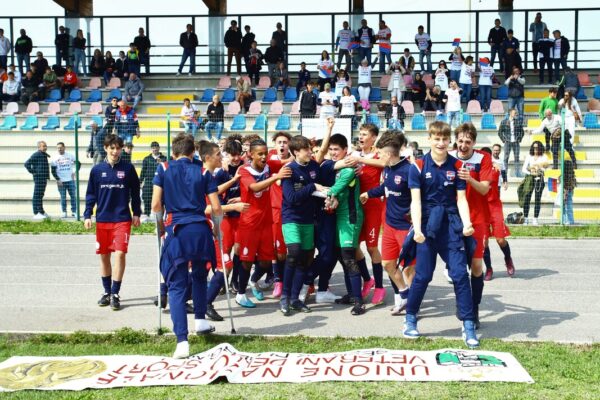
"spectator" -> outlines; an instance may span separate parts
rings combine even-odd
[[[182,72],[183,67],[188,58],[190,58],[190,67],[188,75],[191,76],[195,73],[195,64],[196,48],[198,45],[198,40],[197,36],[193,31],[193,26],[187,23],[185,32],[181,33],[179,43],[183,50],[181,61],[176,76],[180,76]]]
[[[44,73],[42,82],[43,86],[43,90],[40,94],[40,98],[45,98],[46,95],[50,90],[60,88],[60,82],[54,70],[47,66],[45,73]]]
[[[277,68],[274,73],[275,83],[274,87],[276,91],[281,87],[282,88],[284,95],[290,82],[289,79],[288,72],[283,61],[280,61]]]
[[[515,167],[515,177],[521,177],[520,164],[519,160],[520,156],[520,145],[524,135],[522,120],[519,116],[518,112],[516,108],[510,108],[509,113],[509,117],[501,121],[501,122],[498,134],[501,141],[504,147],[504,164],[508,170],[509,160],[511,150],[512,150],[514,159]]]
[[[139,125],[137,115],[134,109],[128,106],[127,101],[121,99],[118,103],[118,108],[115,114],[115,127],[116,127],[118,136],[122,139],[125,144],[132,143],[134,134],[138,139],[140,136]]]
[[[358,29],[357,36],[356,40],[360,42],[359,49],[359,56],[361,65],[366,58],[367,66],[371,66],[371,61],[372,51],[373,45],[376,39],[373,32],[372,28],[368,27],[366,19],[361,19],[361,28]]]
[[[146,74],[149,74],[149,62],[150,56],[149,52],[151,47],[151,43],[143,28],[141,26],[138,31],[138,36],[135,37],[133,42],[138,51],[139,60],[140,66],[144,63]],[[140,77],[141,70],[137,72]]]
[[[69,35],[66,31],[64,26],[59,26],[59,32],[56,36],[54,42],[56,50],[56,55],[57,59],[56,64],[61,67],[63,59],[67,65],[69,62],[69,44],[70,40]]]
[[[284,60],[284,54],[282,50],[276,44],[276,40],[271,38],[270,45],[266,51],[264,55],[264,60],[266,61],[268,68],[268,73],[271,80],[271,86],[273,86],[275,82],[274,77],[274,72],[279,62]]]
[[[459,84],[462,91],[462,101],[467,104],[471,99],[472,80],[475,72],[475,67],[473,64],[473,56],[467,56],[462,66],[460,75]]]
[[[75,171],[80,167],[76,163],[74,155],[65,151],[65,145],[62,141],[57,144],[57,154],[51,158],[51,171],[53,176],[56,180],[59,193],[62,213],[62,218],[67,218],[67,205],[66,201],[67,191],[70,198],[71,212],[71,217],[76,217],[77,207],[76,208],[75,181]]]
[[[307,84],[310,80],[310,73],[306,68],[306,64],[305,62],[301,62],[300,66],[300,70],[298,72],[297,77],[298,75],[296,89],[298,97],[299,96],[302,90],[305,88]]]
[[[418,28],[418,32],[415,36],[415,42],[418,48],[419,52],[419,57],[420,67],[423,72],[425,70],[424,66],[423,61],[426,56],[427,60],[427,69],[426,71],[431,73],[432,71],[431,54],[432,42],[429,34],[424,32],[424,28],[421,24]]]
[[[21,82],[22,76],[21,72],[17,69],[16,68],[14,64],[10,64],[9,67],[9,72],[13,72],[14,76],[14,80],[19,83]]]
[[[553,168],[558,170],[560,161],[559,152],[563,135],[562,125],[561,127],[562,120],[560,116],[547,109],[544,114],[544,117],[539,127],[531,132],[537,134],[544,133],[545,137],[545,152],[551,151],[553,156]],[[576,158],[574,150],[571,132],[565,128],[564,133],[564,147],[576,166]]]
[[[544,172],[550,162],[544,152],[543,144],[539,141],[534,141],[531,146],[529,153],[525,160],[522,171],[526,176],[525,180],[523,184],[527,189],[523,194],[523,211],[526,225],[538,225],[538,219],[541,208],[541,199],[543,191],[545,187]],[[531,198],[533,193],[535,193],[534,208],[534,215],[533,219],[529,219],[529,215]]]
[[[66,91],[68,90],[69,93],[74,89],[78,87],[78,78],[76,73],[72,69],[69,64],[66,68],[66,72],[63,79],[63,83],[61,87],[61,98],[65,98]]]
[[[104,76],[106,68],[106,63],[104,57],[99,49],[95,49],[93,56],[90,62],[89,72],[93,76],[100,77]]]
[[[403,76],[406,72],[403,67],[400,63],[390,63],[386,72],[392,76],[388,84],[387,88],[390,93],[390,98],[397,97],[398,102],[402,102],[406,88]]]
[[[503,160],[499,158],[503,147],[499,144],[494,144],[492,147],[492,162],[500,171],[500,177],[498,181],[498,196],[500,196],[501,190],[502,188],[505,192],[508,188],[507,167]]]
[[[33,210],[33,219],[36,221],[40,221],[49,217],[44,210],[44,195],[46,192],[46,187],[50,178],[50,167],[48,163],[48,158],[50,158],[47,152],[48,148],[45,141],[41,140],[37,142],[38,151],[34,152],[25,163],[25,167],[30,174],[33,175],[33,196],[32,200]]]
[[[564,108],[565,112],[564,117],[564,125],[565,135],[569,140],[571,148],[574,143],[576,126],[582,122],[582,113],[577,101],[574,97],[573,93],[569,91],[565,91],[564,96],[558,103],[559,111]],[[572,158],[575,168],[577,168],[576,160],[575,160],[573,152]],[[569,147],[566,143],[564,147]],[[569,136],[566,135],[568,131]]]
[[[318,80],[319,90],[322,91],[324,90],[324,85],[328,82],[331,86],[333,75],[333,71],[334,63],[330,59],[329,53],[325,50],[323,50],[321,55],[321,59],[317,65],[318,73]]]
[[[354,121],[356,113],[356,107],[357,101],[354,95],[352,95],[349,86],[344,86],[342,90],[342,94],[339,99],[340,111],[340,117],[351,118],[353,119],[353,127],[354,125]]]
[[[512,73],[515,67],[522,71],[522,60],[520,54],[511,47],[505,48],[504,64],[505,68],[504,70],[505,76],[507,80]]]
[[[404,133],[404,127],[405,111],[399,102],[397,96],[392,96],[390,104],[387,105],[385,113],[385,117],[387,122],[387,128],[393,130],[398,130]]]
[[[37,77],[33,75],[32,70],[26,72],[26,76],[21,83],[22,88],[20,101],[26,105],[33,101],[38,101],[43,98],[39,95],[40,86],[40,81]]]
[[[288,41],[286,32],[282,30],[282,25],[279,21],[276,25],[276,31],[273,32],[271,40],[275,40],[276,47],[280,49],[282,54],[282,60],[287,64]]]
[[[320,118],[325,119],[329,117],[334,117],[338,106],[338,101],[335,93],[331,91],[331,85],[329,82],[324,84],[324,91],[320,92],[318,100],[318,104],[321,106],[320,111]]]
[[[383,19],[379,24],[379,29],[376,38],[379,45],[379,72],[383,73],[385,70],[385,63],[384,58],[387,59],[387,63],[390,64],[392,63],[391,52],[391,31]]]
[[[81,63],[84,76],[87,76],[87,70],[86,53],[85,55],[86,47],[86,40],[81,29],[77,29],[76,36],[77,37],[73,38],[72,45],[74,53],[74,70],[76,74],[81,74],[79,67]]]
[[[18,65],[19,69],[19,75],[22,76],[23,74],[23,63],[25,63],[26,70],[30,70],[30,54],[32,50],[33,46],[31,38],[26,35],[25,29],[20,29],[20,37],[16,39],[15,43],[14,50],[17,56]]]
[[[568,55],[570,48],[569,40],[561,35],[561,30],[553,30],[554,41],[553,56],[552,56],[555,81],[558,81],[560,76],[560,67],[562,67],[564,71],[567,67],[567,61]]]
[[[150,144],[151,153],[144,158],[142,164],[142,168],[140,174],[140,183],[142,186],[143,214],[141,217],[141,222],[145,222],[151,214],[151,206],[153,187],[153,179],[157,170],[158,165],[162,162],[166,162],[167,160],[165,156],[160,151],[160,146],[158,142],[154,141]]]
[[[338,99],[339,100],[342,95],[343,88],[347,86],[349,87],[350,85],[350,77],[347,72],[343,69],[339,69],[333,80],[334,90],[335,94]]]
[[[127,73],[132,74],[140,75],[140,70],[141,68],[139,52],[137,48],[133,42],[129,44],[129,48],[126,55],[127,64],[126,62],[127,68]]]
[[[259,81],[259,77],[260,71],[262,67],[263,61],[263,55],[261,51],[257,47],[257,43],[258,42],[254,41],[251,43],[251,47],[248,54],[247,69],[251,81],[253,80],[255,85],[258,85]]]
[[[554,86],[549,89],[549,95],[541,101],[539,106],[538,113],[540,119],[544,119],[546,114],[546,110],[551,110],[553,114],[558,114],[558,109],[557,90]]]
[[[131,164],[132,158],[132,154],[134,146],[133,143],[125,143],[120,156],[122,162],[125,163]]]
[[[401,64],[408,75],[412,75],[415,65],[415,61],[410,52],[409,48],[405,48],[403,54],[400,58],[399,63]]]
[[[221,137],[224,126],[223,118],[224,116],[224,107],[220,100],[219,96],[215,95],[212,99],[212,103],[209,104],[206,112],[208,121],[206,122],[205,129],[209,140],[213,140],[212,132],[215,131],[217,136],[216,138],[218,141]]]
[[[370,111],[369,96],[370,96],[372,81],[372,68],[369,64],[369,60],[366,58],[361,61],[361,64],[358,68],[358,91],[361,105],[362,109],[368,112]]]
[[[538,71],[538,54],[540,50],[539,46],[539,42],[544,36],[544,32],[547,28],[546,24],[542,20],[542,16],[541,12],[537,12],[535,17],[534,22],[530,23],[529,32],[531,32],[531,38],[533,55],[534,71],[536,74]]]
[[[191,133],[196,140],[196,135],[197,131],[200,127],[200,122],[199,111],[195,105],[191,103],[190,98],[184,98],[184,103],[180,112],[181,118],[185,128],[185,133]]]
[[[121,78],[125,78],[128,76],[127,67],[127,60],[124,51],[119,51],[119,56],[116,61],[115,64],[115,69],[113,72],[113,76]]]
[[[493,82],[495,76],[494,72],[494,68],[490,65],[490,61],[488,58],[480,59],[480,71],[478,84],[480,99],[480,103],[481,107],[484,112],[488,112],[490,107],[491,101],[491,90]]]
[[[448,90],[449,81],[452,79],[452,71],[448,71],[445,61],[441,60],[438,65],[438,67],[434,73],[434,81],[436,85],[440,87],[442,98],[446,90]],[[459,79],[461,74],[458,74]]]
[[[563,169],[564,171],[564,179],[560,179],[563,181],[563,191],[564,197],[563,204],[562,223],[568,225],[572,225],[576,222],[574,221],[573,206],[573,198],[574,190],[577,185],[573,162],[569,160],[565,160]]]
[[[4,36],[4,30],[0,28],[0,68],[6,70],[7,66],[7,62],[8,56],[12,50],[12,46],[10,40]]]
[[[563,75],[561,79],[558,83],[558,98],[564,97],[565,92],[570,92],[575,97],[581,87],[578,77],[568,66],[564,71]]]
[[[107,132],[94,121],[92,121],[90,125],[91,126],[90,135],[90,141],[87,150],[87,158],[91,158],[93,160],[93,164],[95,165],[103,160],[106,156],[102,143]]]
[[[107,85],[110,80],[113,76],[117,76],[115,75],[116,67],[116,62],[112,55],[113,54],[109,51],[108,50],[105,54],[105,68],[103,76],[104,78],[105,85]]]
[[[552,83],[553,61],[551,57],[553,51],[554,45],[554,39],[549,38],[549,33],[548,29],[544,29],[542,38],[538,40],[537,47],[540,59],[539,60],[540,67],[539,70],[539,84],[544,84],[544,70],[546,66],[548,72],[548,76],[547,83]]]
[[[457,81],[451,80],[449,85],[449,89],[445,93],[443,102],[446,104],[446,111],[448,115],[448,123],[453,129],[460,124],[461,99],[461,94],[462,90],[458,86]]]
[[[224,39],[224,43],[227,48],[227,76],[229,76],[231,72],[231,65],[232,59],[235,55],[235,57],[237,68],[237,74],[241,76],[241,49],[242,35],[238,28],[236,20],[232,20],[230,27],[225,34]]]
[[[346,20],[343,23],[343,29],[339,30],[336,38],[335,47],[335,51],[338,52],[338,56],[337,69],[339,70],[341,66],[342,58],[345,58],[346,62],[345,70],[350,71],[351,62],[350,49],[350,44],[354,39],[355,35],[353,31],[349,28],[349,24]]]
[[[237,99],[240,105],[242,112],[243,113],[249,109],[249,105],[252,101],[252,95],[249,81],[245,80],[240,74],[236,79]],[[287,72],[284,67],[282,62],[280,63],[282,68],[285,73],[285,78],[287,82]],[[284,92],[287,87],[287,83],[283,84]]]
[[[412,85],[411,92],[411,101],[416,102],[423,108],[426,92],[426,85],[422,78],[421,73],[416,73],[415,78]]]
[[[314,84],[311,80],[306,83],[306,90],[301,92],[299,98],[300,110],[301,118],[307,117],[312,118],[316,113],[317,104],[317,100],[318,96],[313,92]]]
[[[2,100],[6,102],[18,102],[20,95],[20,83],[15,80],[13,72],[8,72],[8,79],[3,83],[2,88]]]
[[[133,102],[133,109],[136,109],[138,104],[142,99],[143,92],[145,88],[144,84],[138,76],[133,71],[129,75],[129,79],[125,85],[123,99],[129,102]]]
[[[452,52],[449,57],[449,61],[451,62],[450,67],[450,74],[449,78],[458,82],[460,79],[461,72],[463,63],[465,59],[462,53],[462,50],[460,46],[456,46]],[[437,75],[437,70],[436,73]]]
[[[504,51],[503,44],[507,38],[507,33],[504,27],[501,26],[501,20],[496,18],[494,22],[495,26],[489,31],[488,38],[488,42],[491,48],[491,55],[490,66],[494,67],[493,66],[496,58],[496,54],[498,54],[499,61],[500,67],[500,71],[504,71]]]
[[[507,78],[505,84],[508,88],[508,109],[516,108],[521,121],[523,120],[524,100],[524,92],[525,78],[521,74],[521,70],[516,66],[512,68],[512,75]],[[507,67],[508,69],[508,62]]]
[[[118,101],[120,100],[116,97],[113,97],[110,104],[106,107],[105,112],[105,128],[108,134],[112,134],[114,128],[116,123],[116,114],[119,108]]]
[[[520,44],[519,40],[518,39],[514,37],[512,28],[507,31],[507,36],[503,43],[503,45],[505,52],[508,48],[512,48],[515,52],[519,50]]]
[[[250,51],[252,44],[255,40],[255,34],[251,32],[251,28],[248,24],[244,26],[245,33],[242,39],[241,46],[241,54],[244,60],[244,64],[246,65],[247,72],[250,73],[248,69],[248,64]]]
[[[436,85],[431,89],[426,87],[426,92],[424,104],[423,111],[433,111],[437,114],[442,114],[444,109],[443,96],[440,86]]]

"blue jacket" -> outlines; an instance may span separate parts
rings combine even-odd
[[[397,267],[403,266],[404,268],[410,265],[416,257],[417,244],[414,240],[414,230],[411,228],[403,243],[398,260]],[[468,236],[463,238],[463,240],[467,257],[467,264],[471,264],[472,257],[476,248],[476,240],[472,236]]]
[[[292,176],[282,180],[283,203],[282,204],[282,223],[313,224],[316,210],[316,203],[312,195],[316,188],[315,184],[318,180],[319,170],[319,166],[315,161],[311,160],[307,165],[302,165],[295,161],[291,162],[288,166],[292,171]]]

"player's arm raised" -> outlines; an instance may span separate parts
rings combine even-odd
[[[320,164],[322,163],[328,150],[329,144],[329,140],[331,136],[333,128],[335,124],[335,119],[332,117],[327,117],[327,125],[324,137],[323,138],[321,146],[315,157],[316,162]]]

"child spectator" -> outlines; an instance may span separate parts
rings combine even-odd
[[[465,103],[469,102],[471,98],[472,78],[474,74],[475,70],[475,66],[473,64],[473,56],[467,56],[461,68],[459,83],[462,91],[462,96],[461,100]]]
[[[299,96],[301,92],[307,85],[307,84],[310,80],[310,73],[306,68],[306,64],[305,62],[301,62],[300,66],[300,70],[298,72],[297,77],[298,75],[296,89],[298,97]]]

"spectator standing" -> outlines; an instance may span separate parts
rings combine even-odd
[[[472,80],[475,72],[475,67],[473,64],[473,56],[467,56],[461,68],[459,83],[460,87],[462,91],[462,101],[467,104],[471,99]]]
[[[288,72],[283,61],[280,61],[277,68],[274,73],[275,83],[274,87],[276,91],[281,87],[283,91],[284,95],[290,82],[289,79]]]
[[[119,138],[121,138],[125,144],[132,143],[134,134],[138,138],[140,137],[139,124],[137,116],[134,109],[128,106],[127,101],[122,100],[117,103],[119,107],[115,114],[115,125]]]
[[[142,99],[142,95],[145,88],[144,84],[141,80],[136,74],[132,72],[129,76],[127,83],[125,84],[124,93],[123,99],[129,102],[133,102],[133,109],[136,109],[138,104]]]
[[[103,76],[104,78],[105,85],[107,85],[110,80],[113,76],[116,76],[115,71],[116,73],[116,61],[113,57],[111,52],[107,51],[105,54],[105,59],[104,57],[105,64],[105,68]]]
[[[7,68],[7,64],[8,56],[12,50],[12,46],[10,40],[4,36],[4,30],[0,28],[0,68],[4,69],[5,71]]]
[[[181,33],[180,38],[179,45],[183,48],[183,52],[180,64],[176,76],[180,76],[183,68],[188,58],[190,58],[190,67],[188,75],[191,76],[195,73],[195,64],[196,48],[198,45],[198,40],[197,36],[193,31],[193,26],[187,23],[185,32]]]
[[[67,205],[66,200],[67,192],[70,198],[71,212],[70,217],[76,217],[77,207],[76,209],[75,180],[75,173],[77,168],[75,156],[73,154],[65,152],[65,145],[62,141],[57,144],[57,154],[50,159],[52,176],[56,179],[58,191],[59,191],[62,214],[62,218],[67,218]]]
[[[138,31],[138,36],[135,37],[133,42],[136,47],[138,51],[140,66],[142,63],[145,67],[146,74],[149,74],[149,64],[150,56],[149,52],[151,47],[151,43],[148,36],[146,36],[144,30],[141,26]]]
[[[209,104],[206,112],[208,121],[206,122],[205,129],[209,140],[213,140],[213,130],[216,134],[216,138],[218,141],[221,137],[224,126],[224,107],[218,95],[214,95],[212,99],[212,103]]]
[[[33,101],[38,101],[41,97],[39,92],[40,90],[40,81],[37,77],[33,75],[32,70],[26,72],[26,76],[21,83],[22,88],[21,95],[20,99],[22,103],[26,105]]]
[[[491,48],[491,56],[490,65],[493,67],[496,58],[496,54],[498,54],[499,61],[500,67],[500,71],[504,71],[504,51],[503,44],[507,38],[507,33],[505,28],[501,26],[501,20],[496,18],[494,22],[495,26],[490,29],[488,36],[488,42]]]
[[[405,111],[399,102],[398,98],[396,96],[392,96],[391,99],[390,104],[387,105],[385,113],[385,117],[387,122],[387,128],[393,130],[398,130],[404,133],[404,127]]]
[[[263,61],[263,54],[257,47],[257,43],[258,42],[254,41],[251,43],[251,47],[248,54],[247,69],[251,81],[253,80],[255,85],[258,85],[259,81],[259,77],[260,71],[262,67]]]
[[[185,133],[191,133],[196,139],[196,133],[200,126],[199,110],[197,108],[194,104],[192,104],[189,98],[184,98],[183,102],[184,102],[180,113],[185,129]]]
[[[534,20],[529,27],[529,32],[531,32],[531,37],[533,57],[534,68],[534,72],[537,73],[538,71],[538,54],[540,50],[539,46],[539,42],[544,36],[544,32],[547,28],[546,24],[542,20],[542,16],[541,12],[537,12]]]
[[[350,48],[350,44],[354,39],[355,35],[353,31],[351,30],[347,21],[344,21],[342,25],[343,25],[343,29],[339,30],[336,39],[335,45],[335,49],[338,53],[338,57],[337,68],[339,70],[341,66],[342,58],[346,57],[345,58],[346,65],[345,70],[350,72],[351,62]]]
[[[371,62],[372,51],[373,45],[376,40],[372,28],[368,27],[366,19],[361,19],[361,28],[359,28],[357,32],[357,36],[356,40],[360,42],[359,49],[359,57],[362,65],[363,60],[367,59],[367,65],[370,66]]]
[[[106,62],[104,57],[99,49],[95,49],[93,56],[90,62],[89,70],[91,75],[98,77],[103,77],[106,69]]]
[[[34,187],[32,201],[34,220],[43,220],[48,218],[43,206],[43,198],[45,194],[47,183],[50,178],[49,156],[47,153],[47,145],[45,141],[37,141],[37,151],[26,161],[24,165],[28,172],[33,175]]]
[[[331,85],[334,74],[333,72],[334,64],[331,60],[329,54],[326,50],[322,50],[321,59],[317,65],[318,73],[318,80],[319,90],[322,91],[324,90],[324,86],[327,82]]]
[[[305,62],[301,62],[300,66],[300,70],[298,71],[297,78],[297,83],[296,87],[297,95],[299,96],[302,90],[306,87],[307,83],[311,80],[310,73],[306,68],[306,64]]]
[[[275,44],[281,51],[282,55],[282,59],[285,63],[287,67],[288,42],[287,33],[282,29],[282,25],[279,21],[276,25],[276,29],[272,35],[272,40],[275,40]]]
[[[12,71],[7,74],[8,78],[2,85],[2,100],[6,102],[18,102],[20,95],[20,90],[21,84],[14,79],[14,74]]]
[[[106,107],[105,112],[105,128],[108,134],[112,134],[116,123],[116,114],[119,107],[118,103],[119,99],[117,97],[113,97],[110,104]]]
[[[126,58],[127,60],[127,71],[129,74],[134,73],[137,75],[140,75],[140,70],[141,68],[139,51],[133,42],[129,44],[130,48],[127,52]]]
[[[562,35],[560,30],[553,30],[554,41],[553,54],[552,58],[553,62],[554,76],[555,81],[559,81],[560,77],[560,67],[562,67],[564,71],[567,67],[567,61],[568,55],[570,48],[569,40]]]
[[[333,117],[335,116],[338,105],[339,104],[334,92],[331,91],[331,85],[329,82],[324,84],[324,90],[319,94],[318,103],[321,107],[320,112],[320,119],[326,119],[329,117]]]
[[[577,101],[574,97],[573,93],[569,91],[565,91],[563,99],[558,102],[559,112],[564,108],[565,112],[564,117],[564,126],[566,139],[570,142],[571,148],[574,143],[576,126],[582,122],[582,113]],[[576,160],[574,159],[574,151],[571,156],[574,164],[574,167],[577,168]],[[568,131],[569,136],[566,135]]]
[[[264,59],[267,63],[269,76],[271,80],[271,86],[273,86],[275,82],[274,75],[275,70],[279,62],[284,60],[284,54],[280,47],[277,46],[275,39],[271,39],[270,44],[266,51],[264,55]]]
[[[525,78],[521,75],[521,71],[519,67],[516,66],[512,68],[512,74],[506,79],[505,84],[508,88],[508,109],[516,108],[520,120],[523,121],[524,99],[524,92]]]
[[[390,63],[386,72],[392,76],[388,84],[387,88],[390,93],[390,98],[395,97],[397,98],[398,102],[402,102],[406,88],[403,76],[406,72],[403,67],[400,63]]]
[[[449,61],[451,62],[450,67],[450,79],[454,80],[458,82],[460,78],[462,66],[464,61],[464,57],[462,54],[462,50],[460,46],[456,46],[452,52],[449,57]]]
[[[379,29],[376,37],[379,45],[379,72],[383,73],[385,70],[385,63],[384,59],[386,59],[388,64],[392,64],[391,51],[391,37],[392,33],[390,29],[386,24],[383,19],[379,24]]]
[[[446,104],[446,111],[448,115],[448,123],[450,127],[454,128],[460,124],[461,98],[461,90],[458,86],[456,81],[451,80],[449,87],[444,96],[444,101]]]
[[[159,164],[167,161],[166,157],[160,152],[160,146],[158,142],[154,141],[150,144],[151,153],[144,158],[142,164],[142,168],[140,174],[140,182],[142,189],[143,213],[141,217],[141,223],[146,222],[151,214],[151,204],[153,188],[152,182]]]
[[[419,73],[415,73],[415,78],[412,85],[411,92],[411,100],[418,103],[422,109],[423,107],[426,94],[426,85],[422,78],[422,75]]]
[[[410,52],[409,48],[405,48],[402,56],[400,57],[399,62],[402,66],[406,72],[407,75],[412,75],[414,70],[415,65],[415,61],[413,56],[410,53]]]
[[[30,54],[32,51],[33,46],[32,41],[30,37],[26,35],[26,30],[21,28],[20,33],[20,37],[16,39],[14,48],[17,58],[19,73],[22,77],[23,73],[23,64],[25,64],[26,71],[30,69]]]
[[[515,51],[519,51],[520,43],[518,39],[514,37],[514,33],[512,29],[507,30],[507,36],[503,43],[503,47],[505,51],[509,48],[511,48]]]
[[[64,26],[59,26],[59,32],[56,36],[54,42],[56,50],[56,59],[57,59],[56,63],[59,67],[62,66],[63,59],[67,65],[69,62],[69,44],[70,40],[69,35],[66,30]]]
[[[551,151],[553,156],[553,168],[558,170],[560,158],[559,155],[563,133],[561,124],[562,120],[558,114],[554,114],[549,108],[545,112],[545,116],[538,128],[532,131],[532,133],[539,134],[544,132],[545,138],[545,152]],[[569,131],[565,129],[564,134],[565,138],[564,143],[564,148],[568,153],[576,167],[576,156],[573,148],[572,137]]]
[[[564,160],[564,177],[561,177],[563,184],[564,197],[562,219],[562,223],[568,225],[572,225],[576,222],[574,221],[573,206],[573,196],[575,188],[577,184],[573,163],[569,160]]]
[[[72,45],[74,53],[74,70],[76,74],[81,74],[83,70],[84,76],[87,76],[87,65],[85,52],[86,50],[86,40],[81,29],[77,29],[76,36],[77,37],[73,38]],[[82,65],[82,70],[78,69],[80,64]]]
[[[422,71],[425,71],[424,64],[423,62],[425,57],[427,58],[427,69],[426,71],[431,73],[432,71],[431,53],[432,43],[431,39],[428,33],[424,32],[424,28],[421,24],[418,28],[418,32],[415,36],[415,42],[418,48],[419,52],[419,57],[420,67]]]
[[[248,69],[249,54],[252,44],[255,40],[255,34],[251,32],[251,28],[249,25],[245,25],[244,28],[245,33],[242,39],[241,46],[241,54],[244,60],[244,64],[246,65],[247,72],[250,73]]]
[[[512,149],[515,166],[515,177],[521,177],[520,162],[519,163],[520,153],[520,145],[524,135],[523,125],[516,108],[511,108],[509,111],[509,117],[501,121],[498,135],[504,146],[504,165],[508,170],[510,153]]]
[[[90,130],[90,141],[88,145],[87,151],[86,153],[87,157],[92,159],[94,165],[103,159],[101,152],[104,148],[102,146],[98,147],[98,145],[102,143],[104,138],[102,138],[98,143],[98,137],[103,129],[93,120],[90,125],[91,129]],[[100,159],[96,162],[96,158]]]
[[[550,109],[554,114],[558,114],[558,109],[557,90],[554,86],[549,89],[549,95],[541,101],[539,106],[538,113],[540,119],[544,119],[546,114],[546,110]]]
[[[236,79],[237,100],[239,103],[243,114],[248,109],[250,104],[252,101],[252,95],[249,81],[245,79],[239,74]],[[283,66],[283,62],[281,64],[285,73],[285,78],[287,82],[287,72]],[[287,83],[286,82],[284,85],[284,94],[287,87]]]
[[[362,109],[368,112],[370,111],[369,96],[370,96],[372,81],[372,68],[369,64],[368,58],[367,60],[366,58],[361,61],[361,64],[358,68],[358,91],[361,105]]]
[[[530,183],[524,185],[530,188],[524,193],[523,210],[526,225],[538,225],[538,219],[541,208],[541,199],[543,191],[545,187],[544,172],[550,162],[544,152],[543,144],[539,141],[534,141],[531,146],[523,165],[522,172],[526,175],[525,180]],[[535,192],[534,203],[534,217],[529,220],[529,216],[531,197]]]
[[[547,83],[552,83],[553,67],[553,63],[552,56],[554,45],[554,39],[549,38],[549,29],[544,29],[542,38],[538,40],[538,44],[539,64],[539,84],[544,84],[544,69],[547,68],[548,72],[548,76]]]
[[[66,72],[63,79],[63,83],[61,87],[61,98],[65,99],[66,90],[70,93],[73,89],[78,87],[78,78],[76,73],[72,70],[71,66],[66,66]]]
[[[511,47],[505,49],[504,64],[505,70],[504,68],[505,78],[507,80],[512,73],[515,67],[522,71],[522,60],[520,54]]]
[[[306,90],[302,91],[299,96],[300,112],[301,118],[307,117],[312,118],[316,114],[317,102],[318,96],[313,92],[314,84],[311,80],[306,83]]]
[[[491,101],[491,90],[495,74],[494,73],[494,68],[490,65],[490,61],[488,58],[480,59],[480,71],[478,85],[480,97],[480,103],[481,107],[484,112],[488,112],[490,107]]]
[[[224,39],[224,43],[227,48],[227,76],[230,76],[231,72],[231,66],[232,58],[235,57],[237,68],[237,74],[241,76],[241,50],[242,34],[238,28],[236,20],[231,20],[230,27],[225,34]]]

